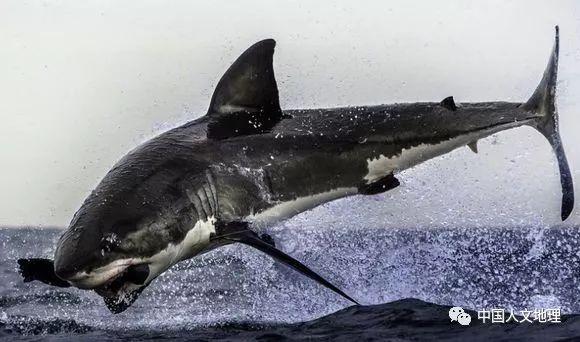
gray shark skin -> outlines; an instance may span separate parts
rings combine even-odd
[[[398,186],[397,173],[430,159],[466,145],[476,152],[478,140],[501,131],[525,125],[533,127],[542,133],[552,145],[559,163],[563,196],[562,220],[570,215],[574,203],[572,179],[558,131],[555,96],[559,42],[557,26],[555,44],[542,80],[529,100],[523,103],[493,102],[455,104],[452,97],[436,102],[413,103],[324,109],[284,110],[280,108],[272,63],[275,43],[272,39],[258,42],[241,55],[220,80],[205,116],[159,135],[132,150],[112,168],[79,209],[57,245],[54,261],[41,259],[18,260],[25,281],[38,280],[54,286],[73,286],[97,291],[114,314],[127,309],[146,286],[175,263],[232,243],[244,243],[266,253],[355,303],[353,299],[309,268],[276,248],[269,236],[260,236],[257,232],[280,221],[321,204],[341,197],[382,193]]]

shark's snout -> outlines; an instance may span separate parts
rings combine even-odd
[[[74,276],[77,272],[77,268],[75,268],[72,264],[64,262],[63,262],[62,258],[55,260],[54,270],[56,275],[61,279],[64,280],[68,280],[74,277]]]
[[[121,257],[115,258],[104,250],[99,250],[100,246],[88,243],[81,244],[77,243],[85,238],[85,234],[79,234],[73,229],[66,232],[60,240],[55,254],[54,265],[54,271],[56,276],[72,284],[73,286],[84,289],[92,289],[100,287],[112,281],[121,275],[131,266],[137,263],[134,259]]]
[[[86,273],[88,266],[92,264],[92,259],[89,252],[80,253],[77,248],[73,245],[61,242],[57,247],[57,250],[55,254],[54,265],[54,271],[57,276],[63,280],[70,281],[75,281],[81,278],[81,273]]]
[[[65,265],[59,267],[55,262],[55,274],[60,278],[67,281],[76,287],[84,289],[94,289],[105,285],[115,280],[127,271],[132,265],[131,261],[127,260],[117,260],[107,265],[93,269],[79,269],[73,266]]]

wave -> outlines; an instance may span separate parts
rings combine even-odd
[[[580,337],[580,315],[565,315],[561,317],[562,323],[489,323],[484,323],[476,319],[478,313],[466,310],[474,318],[469,326],[462,326],[455,322],[451,322],[448,316],[450,307],[438,305],[415,299],[405,299],[385,304],[368,306],[352,306],[321,318],[306,322],[290,324],[264,324],[249,322],[243,322],[200,327],[193,329],[163,330],[96,330],[72,320],[55,319],[43,320],[17,316],[3,319],[8,322],[0,321],[1,337],[14,337],[20,335],[61,335],[62,340],[75,340],[81,337],[85,340],[142,340],[161,339],[184,340],[312,340],[351,341],[355,339],[372,340],[470,340],[474,341],[503,340],[547,341],[555,338],[562,339]]]
[[[455,227],[383,229],[361,217],[356,229],[340,227],[343,222],[330,219],[340,215],[340,207],[327,206],[319,214],[328,225],[323,230],[309,218],[303,216],[268,231],[280,248],[316,270],[366,306],[341,310],[350,303],[249,247],[229,246],[176,265],[156,280],[130,309],[119,315],[111,315],[96,294],[72,288],[55,290],[37,282],[23,283],[16,269],[16,259],[23,257],[50,257],[61,230],[0,230],[0,318],[2,335],[21,338],[38,334],[53,334],[63,340],[82,333],[83,339],[152,338],[173,336],[177,339],[195,336],[228,336],[273,337],[278,335],[291,339],[308,336],[335,336],[361,333],[376,336],[390,336],[387,328],[399,329],[401,336],[413,336],[426,331],[413,325],[425,325],[445,338],[445,329],[459,329],[440,317],[436,304],[459,306],[469,309],[496,308],[514,309],[559,308],[567,314],[580,312],[579,294],[576,284],[580,283],[579,257],[580,241],[577,227],[507,227],[503,228]],[[573,335],[576,325],[560,325],[535,327],[515,326],[515,331],[554,329],[566,326]],[[409,300],[397,301],[404,298],[416,298],[432,304]]]

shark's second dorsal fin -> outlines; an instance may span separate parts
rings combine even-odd
[[[213,94],[207,114],[210,120],[208,127],[208,137],[214,139],[224,139],[242,135],[257,134],[268,132],[283,117],[279,102],[278,91],[273,68],[273,56],[275,44],[274,39],[265,39],[251,46],[233,63],[219,81]]]

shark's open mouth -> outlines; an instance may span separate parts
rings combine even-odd
[[[144,285],[150,273],[149,266],[146,264],[141,264],[139,265],[132,265],[126,268],[123,272],[116,276],[100,287],[95,289],[96,293],[102,296],[107,307],[112,313],[119,313],[127,309],[134,302],[145,287]],[[138,287],[132,286],[130,285],[137,285]]]

